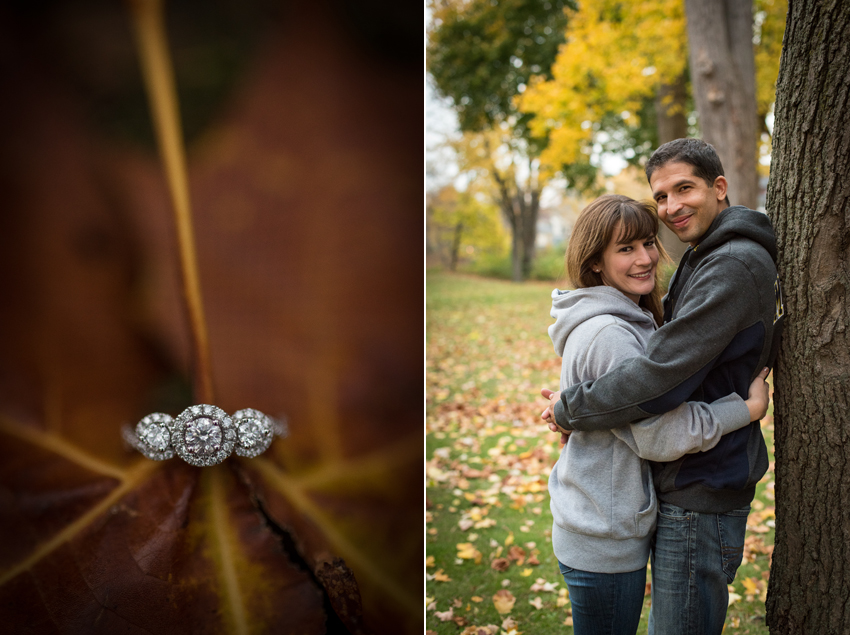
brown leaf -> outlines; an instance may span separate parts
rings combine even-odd
[[[509,560],[515,561],[518,565],[522,565],[526,557],[526,553],[524,549],[516,545],[514,545],[509,548],[508,552],[508,556]]]
[[[503,572],[507,570],[510,566],[510,561],[506,558],[495,558],[491,563],[491,568],[497,571]]]
[[[219,405],[230,412],[247,406],[290,417],[291,436],[255,460],[231,460],[216,468],[192,469],[176,459],[156,464],[124,449],[119,427],[161,407],[176,415],[188,399],[169,387],[186,367],[187,341],[177,289],[172,224],[159,167],[150,156],[104,145],[85,125],[87,104],[62,76],[66,66],[120,58],[137,74],[130,40],[117,5],[79,17],[71,9],[40,24],[3,21],[4,71],[10,98],[1,104],[4,223],[0,243],[0,466],[0,617],[6,629],[34,632],[116,632],[142,628],[154,632],[322,632],[323,628],[396,633],[421,633],[421,559],[421,332],[421,296],[408,283],[421,277],[418,257],[421,159],[416,126],[409,126],[405,107],[386,113],[374,108],[375,93],[418,103],[421,88],[414,79],[348,52],[337,22],[320,6],[289,15],[293,30],[272,33],[246,76],[238,97],[189,154],[202,287],[209,326]],[[103,26],[89,38],[70,32],[84,24]],[[68,60],[56,54],[64,50],[83,56]],[[117,55],[99,55],[105,42]]]

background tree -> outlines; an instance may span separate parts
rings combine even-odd
[[[514,98],[523,92],[534,74],[550,77],[550,67],[564,38],[566,23],[565,9],[573,4],[564,0],[507,0],[496,3],[485,0],[456,1],[430,0],[433,21],[428,36],[428,68],[439,94],[452,98],[462,132],[467,133],[467,147],[475,148],[469,162],[478,164],[475,174],[490,179],[493,199],[502,211],[513,235],[512,244],[513,280],[521,280],[528,276],[532,266],[540,194],[546,178],[537,171],[536,159],[547,143],[546,135],[533,135],[528,127],[529,115],[518,111]],[[483,168],[481,151],[494,154],[487,167]],[[499,132],[498,143],[493,134],[494,130]]]
[[[521,98],[521,109],[536,114],[530,124],[534,134],[551,136],[551,143],[541,157],[546,169],[555,169],[558,165],[571,163],[588,154],[601,139],[604,150],[618,153],[634,163],[647,156],[661,143],[687,135],[687,105],[685,19],[681,0],[665,0],[632,4],[627,11],[622,3],[611,0],[587,0],[571,18],[566,36],[568,40],[553,66],[553,79],[537,78]],[[674,234],[662,228],[662,240],[675,259],[684,252]]]
[[[767,208],[777,232],[787,315],[783,344],[776,371],[775,398],[776,490],[776,537],[767,602],[767,621],[772,634],[849,633],[850,559],[848,532],[850,525],[850,504],[845,467],[850,461],[847,439],[850,432],[850,398],[847,390],[850,361],[850,277],[848,271],[850,224],[850,130],[845,121],[850,90],[850,50],[846,45],[850,31],[850,4],[836,0],[804,0],[790,4],[778,82],[773,149]]]
[[[696,130],[688,127],[688,117],[693,110],[687,62],[688,39],[683,1],[679,0],[656,0],[630,5],[628,11],[616,0],[586,0],[570,19],[565,43],[552,68],[552,80],[535,80],[521,98],[521,110],[535,114],[530,126],[535,134],[550,134],[551,142],[541,157],[544,170],[600,149],[618,153],[632,163],[639,164],[659,145],[675,138],[696,134]],[[763,120],[771,108],[787,4],[785,0],[757,0],[755,4],[755,25],[741,41],[756,43],[758,61],[758,101],[751,106],[763,133],[770,134]],[[671,234],[661,235],[675,256],[683,251],[681,244]],[[690,21],[692,26],[705,28],[706,20],[696,16]],[[753,145],[753,167],[757,161]],[[726,119],[723,130],[731,127]],[[769,136],[764,146],[769,149]],[[755,145],[755,128],[752,137]]]
[[[483,202],[471,191],[458,192],[453,185],[446,185],[428,199],[429,229],[431,230],[429,238],[433,250],[448,267],[455,272],[464,252],[469,250],[483,252],[504,252],[508,240],[499,219],[499,211],[496,207]]]
[[[714,146],[722,162],[729,185],[729,199],[733,203],[756,209],[758,198],[757,151],[757,120],[754,55],[752,42],[753,30],[753,2],[737,0],[686,0],[687,28],[692,85],[702,138]]]

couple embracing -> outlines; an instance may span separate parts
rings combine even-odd
[[[645,168],[657,209],[624,196],[604,195],[581,211],[566,252],[566,266],[575,291],[554,291],[549,333],[563,361],[559,392],[542,391],[551,400],[543,415],[552,430],[560,430],[566,443],[550,477],[553,548],[569,590],[576,635],[632,635],[637,630],[644,597],[647,560],[651,560],[652,602],[649,618],[649,635],[720,634],[728,605],[728,589],[742,560],[747,517],[757,484],[769,466],[759,421],[766,414],[769,397],[765,379],[775,358],[784,313],[776,267],[776,242],[766,215],[737,205],[730,208],[722,165],[713,147],[698,139],[679,139],[657,148]],[[666,255],[656,239],[659,219],[689,245],[662,301],[657,262]]]

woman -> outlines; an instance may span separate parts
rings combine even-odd
[[[646,565],[656,520],[657,504],[649,461],[673,461],[686,453],[708,450],[724,435],[765,416],[768,402],[765,369],[751,385],[747,401],[735,394],[711,403],[684,403],[673,411],[609,431],[573,432],[549,478],[553,523],[552,546],[569,589],[576,635],[633,634],[637,630],[645,591]],[[557,321],[548,328],[557,353],[562,356],[561,388],[598,377],[628,358],[642,354],[662,314],[658,261],[665,253],[656,240],[658,220],[653,207],[624,196],[606,195],[595,200],[581,212],[570,238],[565,258],[567,271],[576,291],[553,291],[552,317]]]

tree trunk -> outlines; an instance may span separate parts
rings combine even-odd
[[[731,204],[756,208],[758,198],[757,151],[757,109],[755,97],[755,79],[752,35],[753,25],[752,2],[745,0],[686,0],[687,31],[689,43],[689,56],[694,97],[703,139],[715,147],[723,165],[729,185],[729,197]]]
[[[521,208],[523,217],[522,227],[523,231],[522,242],[523,246],[522,263],[522,271],[523,279],[527,279],[531,276],[535,252],[536,242],[536,228],[539,210],[539,191],[533,188],[529,193],[527,202],[523,199],[523,204]]]
[[[787,315],[784,337],[775,381],[776,533],[767,603],[767,620],[771,634],[837,634],[850,632],[850,489],[847,485],[847,467],[850,462],[850,311],[850,131],[846,121],[850,97],[850,4],[839,1],[802,0],[790,3],[778,81],[771,169],[767,208],[776,228]]]
[[[459,254],[462,236],[464,227],[462,222],[458,222],[454,228],[451,247],[450,262],[450,271],[454,272],[456,271],[459,259]]]
[[[498,193],[495,197],[503,214],[511,229],[512,237],[512,281],[521,282],[529,276],[533,265],[534,245],[536,238],[536,224],[539,208],[539,190],[531,187],[528,199],[523,189],[513,182],[510,187],[506,179],[494,170],[493,177],[498,189]],[[516,188],[514,194],[510,193],[512,187]]]
[[[659,146],[672,140],[687,137],[688,127],[686,115],[687,95],[686,79],[683,74],[674,84],[662,84],[656,92],[655,101],[655,108]],[[660,224],[659,237],[674,263],[678,263],[686,250],[687,244],[680,241],[676,235],[665,225]]]

